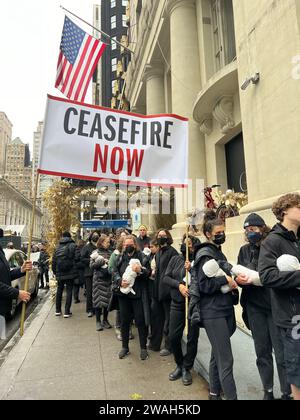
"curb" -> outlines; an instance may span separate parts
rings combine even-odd
[[[35,340],[43,326],[54,304],[50,296],[42,304],[34,319],[31,320],[32,315],[35,315],[35,310],[25,323],[25,333],[22,339],[19,335],[19,329],[6,346],[1,353],[5,352],[5,349],[13,346],[17,342],[16,344],[7,357],[0,369],[0,400],[5,399],[9,393],[22,366]]]

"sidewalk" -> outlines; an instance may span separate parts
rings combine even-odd
[[[116,340],[114,330],[108,330],[101,332],[95,332],[95,318],[88,319],[85,312],[85,302],[72,307],[73,317],[69,319],[55,318],[53,303],[48,299],[37,316],[25,331],[25,335],[12,350],[0,369],[0,399],[21,400],[130,400],[133,394],[140,394],[144,400],[207,400],[207,383],[193,371],[194,382],[192,386],[184,387],[181,381],[173,382],[168,381],[168,375],[174,368],[173,356],[162,358],[156,353],[150,352],[150,359],[142,362],[139,358],[138,336],[135,330],[136,339],[130,342],[131,355],[123,360],[118,360],[118,352],[122,344]]]

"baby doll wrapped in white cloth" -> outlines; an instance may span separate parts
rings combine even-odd
[[[230,267],[230,274],[236,276],[243,275],[249,277],[249,285],[254,284],[252,285],[261,286],[258,272],[249,269],[243,266],[239,265],[232,266],[227,263],[227,266]],[[222,269],[217,261],[212,259],[205,263],[203,267],[203,271],[206,276],[210,278],[217,277],[228,276],[228,274]],[[221,287],[221,291],[224,295],[231,291],[231,287],[229,285],[225,285]]]
[[[297,257],[291,255],[285,254],[283,255],[277,259],[277,266],[279,270],[279,271],[286,272],[292,272],[300,270],[300,263]],[[300,288],[296,288],[299,289],[300,291]]]
[[[137,274],[133,269],[137,264],[141,269],[142,267],[140,260],[136,259],[131,259],[128,266],[125,271],[123,275],[123,280],[127,281],[129,284],[129,286],[125,288],[123,287],[120,288],[120,291],[124,294],[128,295],[130,292],[135,295],[136,294],[133,288]]]
[[[98,267],[105,268],[103,269],[108,268],[107,262],[106,262],[105,258],[98,253],[98,250],[96,250],[91,254],[90,259],[90,266],[93,266],[94,268]]]

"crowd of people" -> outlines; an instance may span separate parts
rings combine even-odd
[[[264,393],[263,400],[274,400],[274,352],[283,400],[300,399],[300,229],[300,194],[289,194],[280,198],[273,206],[273,212],[279,223],[271,230],[259,215],[251,214],[244,222],[245,244],[241,248],[235,265],[230,264],[222,251],[222,247],[226,240],[224,220],[219,220],[212,209],[205,213],[202,231],[204,240],[191,235],[183,237],[179,254],[174,246],[171,234],[167,229],[160,229],[151,239],[148,235],[147,226],[141,226],[137,237],[124,229],[119,229],[115,235],[94,231],[86,243],[80,240],[76,245],[69,232],[65,232],[53,256],[52,269],[58,282],[55,316],[71,317],[72,296],[78,304],[83,292],[86,296],[86,313],[89,318],[95,317],[97,332],[115,327],[117,339],[122,342],[118,358],[123,359],[130,355],[130,341],[133,337],[132,330],[133,322],[137,329],[140,347],[140,360],[148,359],[150,351],[157,352],[163,357],[174,355],[175,368],[169,375],[169,381],[181,380],[186,387],[193,382],[191,373],[198,350],[199,332],[204,329],[211,345],[211,357],[209,370],[210,400],[238,400],[238,393],[233,372],[234,356],[230,340],[236,330],[235,305],[242,303],[244,322],[252,333],[257,360],[257,366]],[[185,353],[182,349],[182,339],[186,322],[186,298],[189,302],[187,343]],[[62,294],[66,286],[66,297],[64,315],[62,311]],[[287,265],[292,257],[296,263],[291,268]],[[115,320],[111,315],[115,310]]]

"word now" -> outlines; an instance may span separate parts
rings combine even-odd
[[[144,150],[128,149],[123,149],[119,147],[115,147],[110,151],[109,145],[105,145],[103,149],[99,144],[95,145],[94,165],[93,169],[94,173],[98,173],[99,163],[100,165],[102,174],[107,174],[108,170],[108,165],[110,170],[113,175],[120,175],[124,171],[126,166],[127,174],[130,178],[134,174],[135,177],[139,177],[140,175],[144,157]]]

